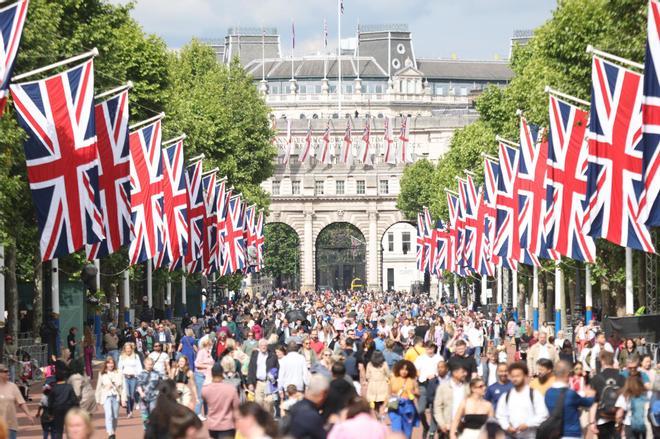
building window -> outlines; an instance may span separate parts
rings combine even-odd
[[[356,190],[357,194],[365,194],[365,180],[357,180],[356,183]]]
[[[411,248],[411,244],[410,240],[411,236],[410,237],[410,232],[403,232],[402,235],[402,251],[404,255],[408,254]]]
[[[316,180],[318,181],[315,181],[315,195],[323,195],[324,193],[324,181],[320,180]]]
[[[389,184],[388,180],[380,180],[379,183],[379,193],[385,195],[389,193]]]
[[[278,181],[273,181],[272,184],[272,195],[279,195],[280,193],[280,182]]]
[[[393,252],[394,250],[394,234],[393,232],[389,232],[388,235],[388,250],[389,252]]]
[[[300,181],[296,180],[292,181],[292,194],[295,195],[299,195],[300,193]]]
[[[345,184],[344,180],[337,180],[336,183],[336,194],[339,195],[343,195],[344,193]]]

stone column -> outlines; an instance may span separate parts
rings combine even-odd
[[[306,211],[305,214],[304,230],[301,245],[303,258],[301,266],[302,276],[302,282],[301,291],[315,291],[315,286],[314,278],[315,272],[314,254],[313,251],[314,247],[313,236],[313,213]]]
[[[380,291],[379,277],[378,274],[379,269],[378,264],[378,238],[377,225],[378,215],[376,211],[370,211],[368,214],[369,222],[369,226],[367,242],[367,254],[368,258],[367,263],[367,289],[372,290]]]

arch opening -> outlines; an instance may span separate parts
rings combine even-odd
[[[316,289],[348,290],[352,288],[359,289],[366,289],[366,241],[362,232],[355,225],[345,222],[329,223],[318,235],[315,243],[316,253]]]
[[[265,225],[264,230],[264,272],[272,277],[273,287],[280,288],[298,289],[300,284],[300,238],[295,229],[287,224],[279,222],[273,222]]]
[[[385,291],[417,291],[424,286],[424,275],[417,270],[416,263],[416,248],[417,234],[416,227],[408,221],[400,221],[391,225],[386,229],[381,238],[381,247],[382,289]]]

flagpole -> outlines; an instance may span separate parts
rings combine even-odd
[[[324,75],[323,79],[327,79],[327,23],[325,18],[324,17],[323,28],[323,61]]]
[[[563,286],[564,280],[563,271],[560,266],[560,260],[557,260],[555,268],[555,322],[555,333],[561,329],[562,315],[561,303],[563,296]]]
[[[46,66],[41,67],[12,77],[12,82],[15,82],[37,74],[51,70],[56,68],[62,66],[73,63],[77,61],[95,57],[99,55],[99,52],[97,48],[93,48],[93,49],[87,52],[81,54]]]
[[[187,136],[185,133],[179,136],[160,143],[162,146],[166,146],[177,142],[181,140],[185,140],[187,137]]]
[[[293,82],[294,78],[294,60],[295,40],[295,24],[293,20],[292,21],[292,41],[291,62],[291,79]]]
[[[357,54],[356,58],[357,72],[357,79],[360,79],[359,59],[359,41],[360,35],[359,22],[359,18],[358,16],[357,33],[356,48]]]
[[[535,264],[533,267],[532,299],[533,315],[533,329],[538,331],[539,319],[539,295],[538,272],[538,268]]]
[[[634,307],[633,284],[633,257],[632,248],[626,246],[625,251],[625,311],[628,316],[634,314]]]
[[[265,81],[265,30],[262,25],[262,70],[262,82]]]
[[[342,80],[341,57],[341,4],[342,0],[337,0],[338,31],[338,35],[337,39],[338,43],[337,51],[338,69],[338,86],[337,90],[338,102],[338,114],[341,119],[342,99]]]
[[[496,299],[497,307],[497,312],[500,313],[502,312],[503,291],[502,290],[502,267],[497,267],[497,295]]]
[[[517,270],[512,270],[512,291],[513,313],[513,317],[514,321],[518,322],[518,274]]]
[[[129,80],[123,85],[106,91],[99,94],[94,97],[94,99],[100,99],[104,97],[112,95],[117,94],[126,90],[132,89],[133,85],[134,86],[133,82]]]
[[[129,126],[129,131],[133,131],[138,128],[164,118],[166,113],[162,112],[157,115]]]
[[[586,51],[591,54],[605,58],[617,62],[629,65],[638,69],[644,70],[644,65],[640,63],[635,62],[600,50],[595,48],[591,45],[588,45]]]
[[[592,296],[591,273],[589,264],[585,264],[585,310],[586,308],[585,317],[585,326],[592,320],[592,306],[593,300]]]

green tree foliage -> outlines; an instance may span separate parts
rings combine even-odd
[[[245,195],[248,200],[265,208],[268,204],[268,196],[258,185],[273,173],[273,161],[276,151],[271,142],[273,134],[268,118],[268,108],[254,85],[252,77],[246,73],[236,58],[229,67],[219,63],[213,50],[208,46],[194,40],[170,59],[170,68],[172,87],[168,111],[168,130],[172,130],[172,136],[184,131],[189,137],[186,142],[188,156],[204,153],[207,166],[219,166],[221,176],[227,176],[229,182]]]
[[[272,223],[265,226],[264,235],[264,258],[264,272],[272,277],[276,280],[276,284],[281,285],[284,279],[289,279],[292,283],[300,272],[299,243],[299,238],[294,229],[283,223]]]
[[[400,181],[401,191],[397,201],[397,208],[403,212],[405,217],[410,220],[415,220],[418,212],[420,212],[424,206],[428,206],[431,202],[431,198],[434,192],[433,181],[433,174],[435,167],[430,161],[423,159],[416,162],[406,167]]]

